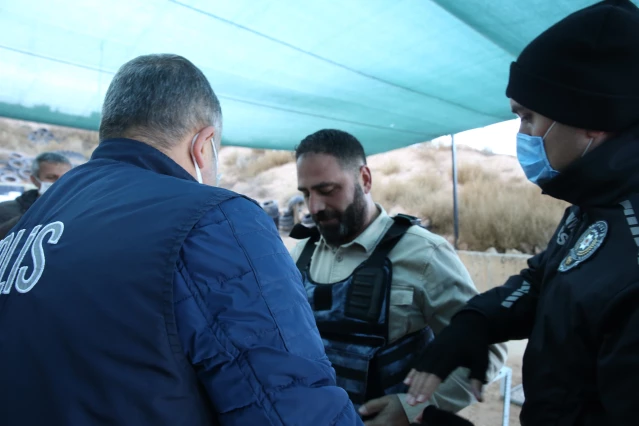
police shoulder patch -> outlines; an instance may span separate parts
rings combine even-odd
[[[603,221],[597,221],[588,228],[580,237],[573,248],[571,248],[569,253],[561,262],[558,269],[561,272],[566,272],[572,269],[592,256],[599,248],[602,244],[607,234],[608,228],[607,222]]]

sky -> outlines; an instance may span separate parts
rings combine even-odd
[[[519,119],[513,119],[488,126],[459,133],[455,135],[455,141],[457,145],[465,145],[478,150],[482,150],[486,149],[496,154],[500,154],[516,156],[516,136],[519,126]],[[434,144],[450,145],[450,136],[444,136],[433,140]]]

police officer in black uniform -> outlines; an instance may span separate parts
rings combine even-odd
[[[530,259],[527,268],[502,285],[472,299],[435,340],[421,365],[407,377],[410,403],[427,400],[440,381],[459,365],[470,367],[473,378],[483,380],[487,345],[517,339],[529,339],[523,362],[523,384],[526,399],[520,417],[522,425],[602,425],[618,426],[639,424],[636,412],[639,402],[639,212],[639,23],[639,9],[628,0],[610,0],[598,3],[574,13],[548,29],[529,44],[511,67],[507,92],[513,111],[522,119],[517,141],[518,158],[528,178],[540,186],[545,194],[571,203],[546,251]]]

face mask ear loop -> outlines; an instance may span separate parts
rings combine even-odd
[[[556,121],[552,123],[552,124],[546,132],[542,138],[542,140],[545,140],[547,136],[553,128],[555,126],[556,122]]]
[[[190,153],[191,153],[192,160],[194,164],[198,183],[202,184],[203,182],[200,169],[198,165],[194,156],[194,144],[199,134],[199,133],[194,136],[194,137],[192,141]]]
[[[215,162],[216,182],[216,186],[219,186],[219,183],[221,179],[222,175],[219,171],[219,162],[218,153],[215,144],[214,140],[212,139],[211,141],[215,158]]]
[[[584,157],[588,151],[591,145],[594,140],[594,138],[591,138],[586,148],[581,157]]]

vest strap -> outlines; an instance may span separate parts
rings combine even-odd
[[[339,322],[331,322],[327,323],[323,322],[318,323],[317,327],[322,337],[328,339],[337,341],[342,340],[348,342],[352,342],[359,345],[375,347],[382,346],[385,342],[381,336],[385,336],[385,328],[383,324],[378,324],[358,323],[350,321],[341,321]]]
[[[294,227],[289,236],[296,239],[300,239],[309,238],[305,245],[301,254],[296,263],[296,265],[301,272],[305,271],[309,265],[313,254],[316,247],[315,243],[320,240],[320,234],[317,227],[308,228],[301,224],[294,225]]]
[[[367,402],[365,395],[359,392],[355,392],[347,390],[346,391],[351,401],[357,408]]]
[[[336,364],[332,364],[333,369],[334,368],[336,375],[342,378],[347,380],[351,380],[361,382],[366,382],[367,378],[367,371],[358,370],[358,369],[351,368]]]
[[[321,285],[315,287],[313,298],[313,307],[315,311],[322,311],[331,310],[333,303],[333,286],[329,285]]]
[[[375,265],[379,265],[383,263],[383,261],[400,240],[409,228],[413,225],[406,215],[398,215],[393,217],[394,223],[385,234],[365,263]]]
[[[393,273],[384,268],[385,258],[381,263],[376,265],[372,265],[367,262],[356,270],[353,274],[352,283],[348,291],[347,302],[344,313],[348,317],[364,321],[368,323],[377,322],[386,299],[387,288],[390,284],[388,275]]]
[[[377,358],[381,365],[390,365],[397,361],[402,360],[411,355],[415,355],[416,346],[410,342],[418,335],[424,335],[423,338],[427,341],[434,339],[434,335],[431,329],[428,326],[423,329],[402,337],[392,345],[392,349],[379,354],[378,354]]]
[[[393,224],[384,235],[367,260],[360,265],[353,273],[353,281],[349,291],[345,312],[346,316],[368,322],[376,322],[380,317],[382,310],[386,307],[388,317],[388,303],[392,274],[392,266],[387,258],[388,255],[412,225],[411,221],[402,216],[395,216]]]

